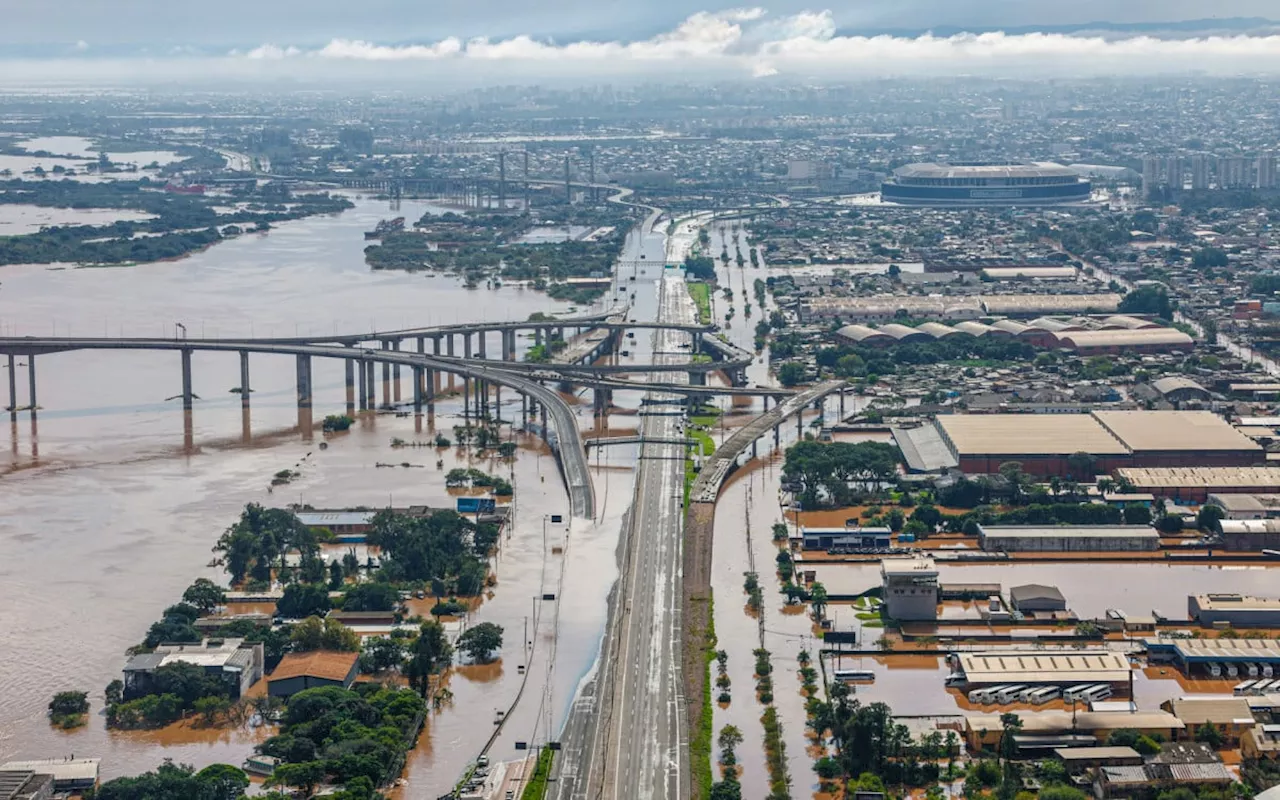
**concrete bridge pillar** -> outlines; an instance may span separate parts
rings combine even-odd
[[[359,411],[367,410],[367,363],[362,360],[355,363],[358,371],[358,376],[359,384],[357,393]]]
[[[242,410],[250,408],[251,402],[250,396],[251,392],[249,365],[249,352],[241,350],[239,354],[240,358],[240,389]]]
[[[539,409],[541,429],[543,437],[546,438],[547,434],[547,417],[545,404],[540,404]]]
[[[425,354],[425,337],[419,336],[417,339],[417,352],[420,354]]]
[[[376,410],[375,369],[375,364],[370,361],[364,362],[365,370],[365,399],[366,405],[369,410]]]
[[[843,387],[839,392],[839,410],[841,423],[845,418],[846,414],[845,407],[845,393]]]
[[[393,400],[397,403],[401,401],[401,396],[400,365],[397,363],[392,366],[393,376]],[[392,342],[392,349],[398,352],[401,348],[401,340],[396,340]]]
[[[778,447],[780,444],[780,424],[774,426],[773,429],[775,447]]]
[[[495,393],[494,410],[494,418],[497,423],[501,424],[501,385],[495,385],[494,389]]]
[[[344,359],[345,379],[345,397],[346,413],[349,417],[355,413],[355,380],[354,376],[355,368],[355,364],[353,359],[348,358]]]
[[[17,412],[16,393],[16,363],[15,356],[11,354],[8,357],[8,380],[9,396],[8,409],[10,412],[11,419],[16,419]]]
[[[703,334],[700,332],[694,332],[692,335],[692,353],[696,354],[703,352]]]
[[[445,337],[447,348],[447,356],[452,357],[455,355],[454,338],[452,334],[446,334]]]
[[[797,440],[799,441],[803,440],[803,415],[801,410],[797,410],[796,416],[797,426]]]
[[[535,339],[535,344],[538,346],[542,346],[544,343],[544,329],[541,327],[537,327],[534,329]]]
[[[487,359],[486,350],[486,343],[488,331],[482,330],[477,333],[478,343],[478,357],[481,359]]]
[[[193,406],[191,361],[192,351],[189,349],[181,349],[181,355],[182,377],[182,389],[183,407],[184,411],[191,411]],[[34,359],[29,357],[28,362],[29,368]],[[34,387],[34,378],[32,378],[32,384]]]
[[[415,414],[422,414],[423,398],[423,387],[424,371],[422,367],[418,366],[413,366],[413,389]]]
[[[463,407],[464,413],[464,420],[469,422],[470,416],[471,394],[471,381],[464,377],[463,381],[464,403]]]
[[[707,380],[706,373],[701,371],[690,371],[688,374],[688,381],[690,385],[696,385],[701,386],[706,385]]]
[[[463,357],[467,359],[472,359],[472,353],[471,336],[469,332],[461,334],[463,342]]]
[[[763,398],[763,409],[766,414],[769,409],[770,398],[767,394]]]
[[[385,361],[381,364],[382,380],[382,403],[383,407],[388,407],[391,403],[391,377],[390,363]],[[390,348],[390,341],[383,341],[382,346],[382,351],[388,351]]]
[[[440,337],[438,336],[431,337],[432,341],[432,350],[434,355],[440,355]]]
[[[307,355],[296,355],[297,387],[297,397],[299,409],[310,409],[312,404],[312,382],[311,357]]]
[[[425,374],[425,384],[424,389],[427,402],[429,407],[433,405],[436,391],[436,370],[432,369],[426,369]]]

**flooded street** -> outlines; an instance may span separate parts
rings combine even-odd
[[[255,355],[251,365],[252,407],[246,436],[240,406],[235,355],[195,354],[194,448],[184,452],[181,401],[177,354],[107,352],[46,355],[37,358],[39,417],[21,413],[0,439],[0,478],[6,513],[0,520],[0,576],[10,595],[0,610],[0,626],[18,645],[0,655],[0,678],[11,688],[0,700],[0,759],[76,755],[103,757],[103,779],[152,769],[165,757],[192,764],[240,763],[262,732],[188,729],[133,733],[107,732],[101,716],[102,688],[119,674],[127,649],[195,577],[226,578],[208,566],[212,544],[248,501],[279,506],[295,501],[322,506],[397,504],[451,505],[442,472],[467,462],[467,454],[442,450],[443,468],[437,471],[435,449],[391,449],[391,438],[426,441],[434,426],[450,437],[461,400],[442,401],[418,433],[413,416],[367,415],[320,450],[321,433],[297,431],[293,359]],[[370,272],[363,262],[363,232],[392,213],[385,203],[364,199],[343,215],[289,222],[268,234],[242,237],[178,262],[119,269],[0,269],[0,322],[8,334],[173,336],[174,322],[183,322],[191,336],[268,335],[382,329],[480,319],[522,319],[534,312],[564,313],[571,307],[529,290],[466,290],[452,277]],[[513,465],[484,461],[473,466],[514,477],[517,508],[514,529],[496,559],[497,586],[472,617],[506,625],[506,648],[498,667],[461,669],[449,681],[455,705],[432,717],[407,772],[415,787],[448,787],[490,734],[492,709],[509,704],[518,686],[522,622],[546,575],[559,578],[559,564],[542,565],[544,515],[567,514],[567,500],[554,460],[530,437]],[[551,717],[559,716],[596,653],[605,594],[613,576],[617,521],[631,492],[624,454],[604,453],[597,462],[598,525],[575,522],[563,561],[575,579],[560,617]],[[94,710],[86,727],[67,733],[49,728],[44,706],[55,691],[88,690]],[[346,401],[341,364],[315,363],[314,418],[341,411]],[[300,479],[271,491],[271,475],[284,467],[302,472]],[[519,417],[519,396],[504,392],[503,419]],[[430,206],[406,200],[397,213],[416,219]],[[25,405],[25,358],[19,361],[20,405]],[[550,638],[557,620],[545,616],[538,634]],[[590,427],[590,406],[579,410],[582,428]]]

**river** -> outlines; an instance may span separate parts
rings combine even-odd
[[[165,757],[188,763],[241,762],[261,732],[185,729],[143,733],[107,732],[100,714],[104,685],[118,676],[128,648],[196,576],[226,579],[207,565],[212,544],[248,501],[274,505],[303,501],[315,505],[449,503],[442,472],[469,461],[466,454],[447,450],[441,471],[430,449],[391,450],[390,439],[427,440],[433,425],[451,436],[459,401],[442,401],[433,420],[370,414],[321,449],[322,434],[297,429],[293,361],[286,357],[254,356],[251,366],[252,410],[246,436],[238,396],[238,360],[234,354],[195,354],[193,446],[184,447],[178,357],[173,353],[93,352],[46,355],[37,359],[39,415],[20,414],[0,439],[0,484],[6,513],[0,517],[0,580],[7,590],[0,623],[10,645],[0,656],[0,758],[101,757],[103,779],[153,769]],[[454,277],[370,271],[363,261],[364,232],[382,218],[443,210],[422,201],[398,206],[356,196],[356,207],[341,214],[289,222],[266,234],[249,234],[178,261],[113,270],[23,266],[0,268],[0,325],[7,334],[172,336],[181,322],[190,337],[287,335],[381,329],[478,320],[522,319],[535,312],[568,313],[572,307],[528,289],[467,290]],[[494,667],[461,669],[450,679],[455,704],[432,716],[408,768],[412,796],[434,796],[448,787],[490,734],[492,713],[514,697],[523,650],[522,621],[544,579],[543,517],[567,511],[567,499],[553,461],[535,439],[520,439],[525,447],[514,464],[476,463],[483,470],[512,474],[516,488],[517,519],[494,564],[498,585],[473,616],[507,626],[502,662]],[[576,577],[559,620],[547,616],[537,635],[557,642],[550,721],[553,731],[598,647],[605,595],[613,578],[617,523],[631,490],[627,453],[595,455],[599,520],[549,532],[550,541],[570,536],[564,571]],[[67,733],[50,728],[43,709],[54,691],[88,690],[93,709],[86,727]],[[314,364],[315,419],[344,408],[342,365],[321,359]],[[271,491],[271,475],[284,467],[299,470],[302,478]],[[504,392],[504,417],[518,417],[519,397]],[[26,405],[26,358],[19,359],[19,405]],[[378,468],[378,462],[414,466]]]

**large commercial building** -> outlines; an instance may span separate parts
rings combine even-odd
[[[1265,627],[1280,627],[1280,599],[1225,593],[1213,593],[1188,596],[1188,612],[1190,617],[1206,627],[1223,624],[1236,628]]]
[[[1091,183],[1066,167],[1050,162],[956,162],[911,164],[896,169],[893,176],[882,185],[881,198],[886,202],[904,205],[927,206],[1034,206],[1076,204],[1088,201],[1091,193]]]
[[[883,597],[886,614],[892,619],[903,621],[931,621],[937,619],[937,608],[939,596],[938,572],[931,558],[886,558],[881,563]]]
[[[333,686],[341,688],[350,688],[354,682],[358,672],[358,654],[353,652],[320,651],[286,654],[268,679],[268,694],[274,697],[288,697],[310,688]]]
[[[1226,549],[1230,551],[1247,551],[1280,550],[1280,519],[1222,519],[1219,524]],[[1254,498],[1258,495],[1239,495],[1239,497]],[[1233,495],[1222,495],[1221,498],[1231,498]]]
[[[1029,525],[991,526],[979,525],[979,546],[986,552],[1067,552],[1118,551],[1153,551],[1159,548],[1159,534],[1150,526],[1094,526],[1090,525],[1036,526]]]
[[[1174,663],[1188,674],[1213,674],[1213,667],[1218,667],[1218,674],[1230,674],[1223,667],[1230,665],[1236,668],[1237,674],[1248,665],[1270,665],[1274,669],[1280,666],[1280,642],[1272,639],[1216,638],[1184,639],[1162,638],[1149,638],[1144,640],[1151,663]]]
[[[956,673],[962,675],[966,686],[1034,684],[1052,685],[1111,684],[1118,687],[1126,685],[1130,678],[1131,666],[1123,653],[1104,650],[1004,650],[952,653],[951,660]]]
[[[1086,414],[1031,415],[1027,414],[993,414],[941,415],[934,425],[962,471],[975,474],[994,474],[1004,462],[1019,461],[1025,472],[1037,475],[1070,475],[1070,455],[1083,452],[1094,457],[1093,469],[1098,473],[1135,467],[1248,466],[1265,459],[1263,448],[1208,411],[1096,411]],[[1139,491],[1148,489],[1134,482]]]
[[[1247,493],[1280,493],[1280,467],[1270,466],[1246,467],[1166,467],[1158,468],[1130,467],[1117,470],[1117,477],[1131,485],[1138,491],[1173,500],[1189,502],[1204,502],[1210,494]]]

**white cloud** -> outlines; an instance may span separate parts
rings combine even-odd
[[[251,60],[255,60],[276,61],[295,56],[300,54],[301,50],[293,46],[283,47],[270,43],[262,45],[247,52],[244,57]]]
[[[74,44],[73,49],[79,52],[83,52],[89,50],[89,44],[86,40],[81,39]]]
[[[1124,38],[1058,34],[967,34],[950,37],[838,36],[833,12],[821,10],[771,17],[760,7],[693,13],[670,30],[638,41],[553,41],[522,35],[499,39],[450,37],[431,42],[394,45],[359,39],[335,38],[316,48],[267,43],[248,51],[234,51],[218,58],[187,55],[166,59],[173,68],[162,71],[165,79],[263,76],[298,79],[366,81],[401,74],[388,71],[388,63],[423,62],[432,68],[411,72],[414,80],[456,81],[568,79],[580,82],[651,75],[717,78],[736,76],[775,76],[854,78],[863,76],[984,74],[1025,76],[1048,75],[1147,74],[1196,70],[1208,72],[1280,72],[1280,36],[1214,36],[1168,39],[1146,35]],[[8,62],[14,70],[0,69],[9,84],[35,73],[49,76],[75,73],[106,79],[106,75],[155,75],[157,60],[89,58],[65,62]]]

